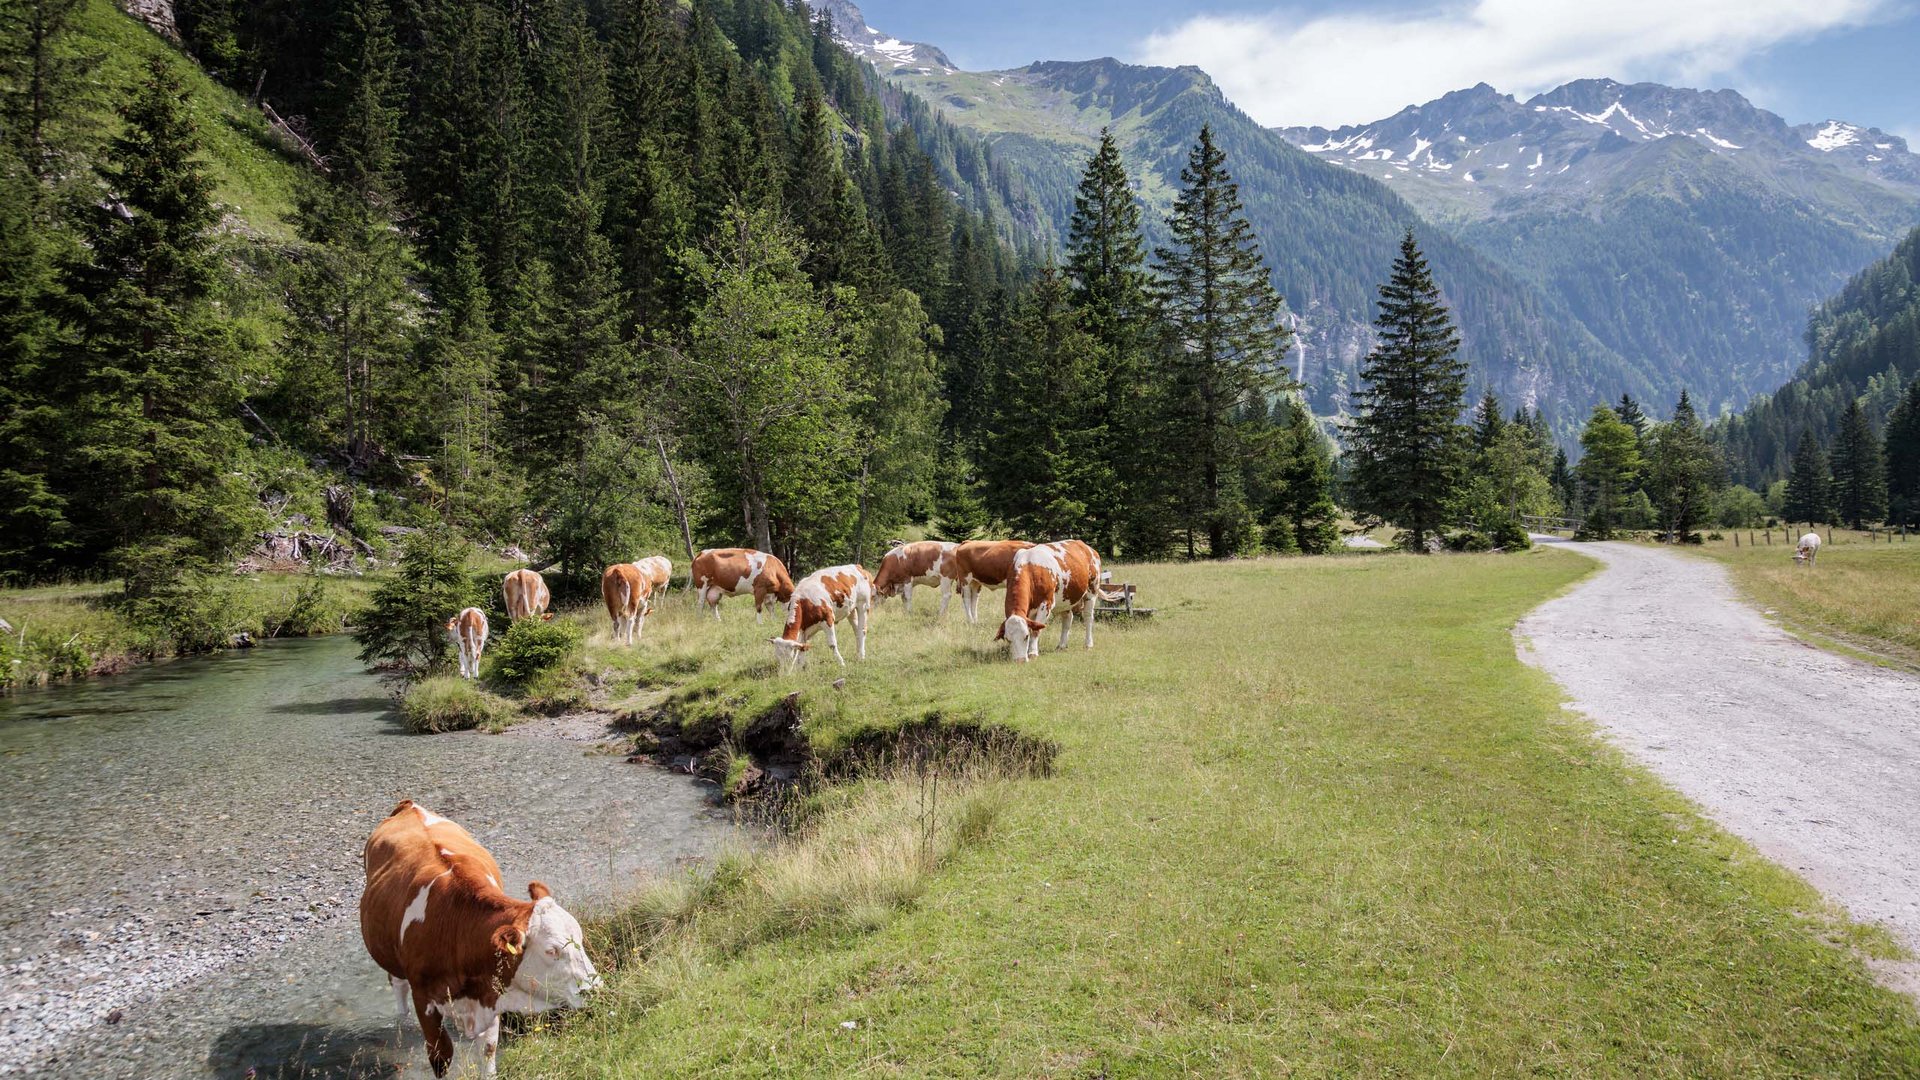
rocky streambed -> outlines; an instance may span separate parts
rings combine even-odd
[[[593,730],[539,723],[501,736],[406,734],[379,684],[359,667],[351,640],[336,637],[282,642],[255,650],[154,666],[125,676],[0,698],[0,1070],[0,1074],[112,1077],[385,1076],[425,1071],[416,1031],[397,1032],[390,992],[358,940],[357,907],[364,836],[399,799],[410,797],[465,824],[498,857],[513,890],[538,877],[577,912],[591,912],[646,879],[712,853],[733,830],[691,779],[592,752]]]

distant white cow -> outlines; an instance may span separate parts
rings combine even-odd
[[[1793,559],[1798,563],[1802,563],[1810,567],[1816,563],[1819,550],[1822,542],[1817,533],[1810,532],[1801,536]]]

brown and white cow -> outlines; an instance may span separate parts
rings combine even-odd
[[[551,596],[543,577],[534,570],[523,568],[508,573],[503,582],[503,596],[509,620],[537,617],[549,622],[554,616],[550,610]]]
[[[959,543],[946,559],[941,572],[955,581],[960,592],[964,611],[969,623],[978,623],[978,597],[983,588],[1002,588],[1010,576],[1015,556],[1021,551],[1033,546],[1030,542],[1014,540],[983,540]]]
[[[958,544],[938,541],[922,541],[896,545],[884,555],[874,582],[874,592],[877,600],[899,595],[903,599],[906,610],[910,613],[914,586],[919,585],[939,588],[941,600],[939,612],[943,617],[958,580],[944,574],[943,567],[953,566],[951,555]]]
[[[691,571],[692,587],[701,606],[711,609],[714,619],[719,620],[719,601],[730,596],[753,595],[757,623],[769,598],[786,605],[793,593],[795,587],[784,563],[771,554],[748,548],[703,549],[693,560]]]
[[[584,950],[580,925],[538,881],[528,884],[528,901],[504,893],[501,872],[493,857],[464,828],[406,799],[372,833],[363,852],[366,883],[360,902],[361,931],[369,955],[388,974],[403,1024],[410,991],[413,1011],[425,1037],[435,1076],[444,1076],[455,1054],[449,1025],[482,1044],[485,1075],[494,1076],[501,1013],[537,1012],[578,1005],[602,981]]]
[[[1066,611],[1058,647],[1064,650],[1076,611],[1085,622],[1085,647],[1093,647],[1094,613],[1102,571],[1100,557],[1090,546],[1076,539],[1028,547],[1016,554],[1007,590],[1004,621],[996,640],[1008,640],[1012,660],[1022,662],[1035,658],[1039,650],[1039,637],[1054,610]]]
[[[616,644],[630,645],[643,634],[645,617],[651,608],[650,597],[653,581],[635,563],[621,563],[608,566],[603,573],[601,585],[604,600],[613,625],[612,637]]]
[[[805,578],[794,588],[786,607],[787,619],[781,635],[771,639],[777,666],[784,673],[804,665],[810,637],[824,626],[829,646],[843,668],[846,663],[837,645],[836,622],[841,618],[849,618],[855,630],[858,658],[864,660],[868,621],[874,599],[873,578],[863,566],[849,564],[816,571]]]
[[[461,677],[478,679],[481,655],[489,635],[488,621],[484,612],[477,607],[467,607],[447,621],[447,631],[458,648]]]
[[[647,604],[650,608],[655,597],[663,597],[670,585],[672,572],[672,563],[666,556],[654,555],[637,560],[634,564],[648,580],[650,586]]]

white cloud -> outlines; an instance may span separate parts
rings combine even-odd
[[[1210,74],[1234,102],[1264,125],[1338,125],[1372,121],[1453,90],[1484,82],[1524,97],[1574,79],[1603,76],[1696,84],[1733,72],[1742,61],[1772,45],[1870,21],[1888,6],[1889,0],[1463,0],[1445,0],[1438,8],[1341,14],[1200,15],[1142,41],[1139,58],[1146,63],[1198,66]]]

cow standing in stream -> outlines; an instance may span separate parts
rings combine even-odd
[[[491,855],[462,827],[406,799],[373,831],[362,854],[367,881],[360,902],[361,935],[371,958],[388,974],[403,1024],[409,999],[428,1046],[429,1059],[436,1076],[445,1076],[456,1052],[447,1025],[482,1045],[484,1075],[495,1076],[501,1013],[539,1012],[582,1005],[585,994],[602,983],[585,951],[580,925],[538,881],[528,884],[528,901],[510,897],[501,888],[501,870]]]

